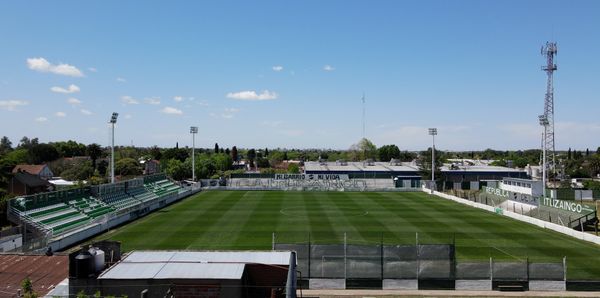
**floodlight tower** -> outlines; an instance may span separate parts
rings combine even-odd
[[[432,183],[432,187],[431,189],[433,193],[435,182],[435,137],[437,134],[437,128],[430,128],[428,129],[429,135],[433,136],[432,137],[432,174],[431,172],[432,179],[431,177]]]
[[[544,125],[543,148],[547,153],[546,167],[552,171],[552,173],[556,174],[556,159],[555,148],[554,125],[554,108],[553,85],[553,72],[557,70],[557,66],[554,62],[554,57],[557,53],[557,44],[554,42],[546,42],[546,45],[541,47],[541,54],[546,57],[546,65],[542,66],[542,70],[546,72],[547,76],[547,85],[544,106],[544,114],[547,124]]]
[[[190,128],[190,132],[192,135],[193,144],[192,147],[192,180],[195,181],[195,134],[199,133],[198,132],[198,127],[193,126],[191,127]]]
[[[110,123],[112,127],[111,142],[111,183],[115,183],[114,168],[115,168],[114,163],[114,135],[115,125],[117,121],[118,113],[114,112],[113,111],[111,118],[109,122]]]
[[[366,138],[366,134],[365,123],[366,119],[365,114],[366,116],[365,103],[365,96],[364,91],[361,99],[362,103],[362,135],[363,139]]]
[[[542,199],[545,198],[546,187],[547,173],[547,150],[546,146],[543,146],[542,151],[542,176],[543,188]],[[543,139],[545,140],[547,136],[548,127],[549,123],[548,119],[546,115],[541,115],[537,118],[539,118],[539,122],[542,127],[543,125]]]

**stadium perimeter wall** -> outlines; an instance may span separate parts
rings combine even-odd
[[[162,205],[158,202],[154,202],[148,205],[143,205],[133,210],[128,210],[128,212],[124,214],[119,214],[103,222],[98,222],[82,229],[73,231],[51,241],[47,246],[52,248],[53,251],[58,251],[68,247],[115,227],[127,222],[132,221],[151,212],[169,205],[174,202],[178,201],[200,191],[200,188],[190,188],[183,192],[168,197],[163,201],[166,203]]]
[[[433,194],[439,197],[466,205],[492,212],[540,227],[558,232],[578,239],[600,245],[600,237],[583,232],[577,231],[573,229],[553,223],[545,221],[502,209],[471,201],[437,191],[433,191]],[[423,187],[422,190],[427,193],[431,193],[430,189]]]

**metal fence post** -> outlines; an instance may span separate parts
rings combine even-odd
[[[347,279],[347,234],[345,231],[344,236],[344,279]]]
[[[417,263],[416,270],[416,274],[417,280],[419,279],[420,267],[420,260],[419,247],[418,232],[415,232],[416,246],[416,259]]]
[[[311,275],[311,235],[309,231],[308,236],[308,279],[310,279]]]
[[[490,263],[489,261],[490,267],[490,281],[493,282],[493,259],[494,258],[490,257]]]
[[[563,259],[563,270],[564,280],[566,283],[567,277],[567,271],[566,256],[564,256]]]

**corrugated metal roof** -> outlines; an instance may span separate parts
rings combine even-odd
[[[274,251],[187,251],[133,251],[121,261],[124,262],[190,262],[215,263],[256,263],[276,265],[289,265],[290,256],[290,252]]]
[[[241,279],[243,274],[245,265],[243,264],[204,263],[185,263],[184,265],[180,263],[167,263],[154,278],[157,279]]]
[[[255,263],[273,265],[289,265],[291,252],[275,251],[254,252],[234,251],[199,251],[195,252],[183,251],[133,251],[116,264],[102,273],[98,278],[103,279],[241,279],[246,263]]]
[[[60,255],[49,256],[39,255],[0,254],[0,297],[16,297],[16,293],[21,287],[21,282],[28,276],[32,282],[34,291],[41,296],[45,295],[49,291],[63,280],[68,277],[68,256]]]
[[[160,271],[164,267],[166,263],[162,262],[158,262],[154,263],[119,263],[113,266],[109,269],[102,273],[99,277],[99,279],[153,279]]]

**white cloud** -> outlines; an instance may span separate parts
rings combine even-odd
[[[238,100],[257,101],[272,100],[277,98],[278,94],[277,93],[266,90],[259,94],[258,95],[256,91],[243,91],[232,93],[228,93],[226,96],[229,98]]]
[[[37,58],[28,58],[27,63],[28,67],[32,70],[40,72],[50,72],[56,74],[75,77],[83,77],[84,75],[79,69],[74,66],[67,64],[60,64],[56,65],[49,62],[44,58],[41,57]]]
[[[88,70],[92,72],[97,72],[97,69],[93,67],[89,67]]]
[[[147,98],[143,101],[145,101],[145,103],[152,105],[160,105],[161,101],[160,102],[160,98],[154,97],[152,98]]]
[[[225,108],[223,113],[219,116],[224,119],[230,119],[234,118],[235,114],[236,113],[240,111],[239,109],[235,108]]]
[[[185,99],[181,96],[174,96],[173,99],[174,101],[179,102],[183,101]]]
[[[121,99],[122,102],[126,104],[139,104],[139,101],[135,99],[130,96],[122,96]]]
[[[332,71],[336,69],[332,66],[330,65],[324,65],[323,70],[326,71]]]
[[[167,114],[179,115],[183,114],[182,110],[176,109],[178,108],[170,107],[166,107],[162,109],[161,112]]]
[[[121,77],[117,77],[116,80],[116,81],[124,83],[125,81],[126,83],[126,79]]]
[[[72,98],[67,99],[67,102],[72,105],[80,105],[82,103],[79,99],[71,97]]]
[[[126,119],[131,119],[132,117],[132,115],[131,114],[127,114],[123,117]]]
[[[60,112],[56,112],[55,115],[57,117],[66,117],[66,113],[64,112],[58,111]]]
[[[10,111],[15,111],[18,106],[24,106],[28,104],[28,102],[27,101],[19,100],[4,100],[0,101],[0,109],[4,109]]]
[[[36,120],[34,121],[39,122],[46,122],[48,119],[45,117],[39,117],[34,119]]]
[[[73,84],[72,84],[65,88],[59,87],[57,86],[53,87],[50,89],[52,92],[68,94],[80,92],[80,88],[77,86]]]
[[[284,67],[280,65],[277,65],[272,67],[273,71],[279,72],[283,70],[284,68]]]
[[[81,109],[80,112],[85,115],[91,115],[94,114],[90,111],[86,109]]]

